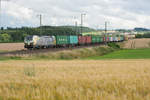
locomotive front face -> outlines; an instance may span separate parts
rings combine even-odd
[[[25,48],[33,48],[34,43],[33,38],[33,36],[28,36],[24,38],[26,39],[24,41],[25,45]]]

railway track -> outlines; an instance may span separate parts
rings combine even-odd
[[[51,52],[56,52],[66,50],[78,49],[82,48],[86,48],[100,46],[100,44],[96,44],[94,45],[79,46],[66,48],[62,47],[60,48],[52,48],[42,49],[28,50],[24,50],[26,49],[22,50],[13,51],[5,52],[0,52],[0,56],[19,56],[28,55],[39,54]]]

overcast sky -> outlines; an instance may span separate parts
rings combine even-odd
[[[150,28],[150,8],[149,3],[150,5],[150,0],[11,0],[7,1],[2,1],[1,18],[1,25],[7,27],[7,26],[12,27],[30,26],[34,27],[39,26],[39,18],[38,14],[42,14],[43,16],[43,25],[74,25],[75,21],[78,21],[79,26],[80,24],[81,17],[81,13],[86,13],[86,16],[84,16],[84,26],[86,26],[94,28],[104,28],[104,22],[107,21],[108,23],[108,27],[109,29],[113,29],[122,28],[131,29],[135,27],[139,27]]]

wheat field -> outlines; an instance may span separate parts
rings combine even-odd
[[[25,61],[1,61],[0,64],[0,100],[150,100],[150,60],[105,60],[97,61],[87,60],[79,61],[81,60],[63,61]]]
[[[148,38],[143,38],[141,39],[133,39],[132,41],[132,39],[125,42],[124,41],[124,45],[123,48],[130,49],[144,48],[150,48],[150,39]]]

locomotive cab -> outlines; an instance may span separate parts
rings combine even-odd
[[[24,42],[25,45],[23,46],[28,49],[30,48],[34,48],[34,47],[36,43],[37,38],[38,40],[38,36],[34,35],[35,36],[29,36],[25,37]]]

